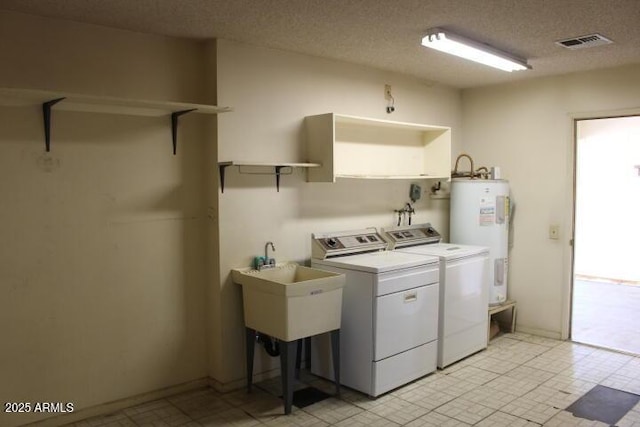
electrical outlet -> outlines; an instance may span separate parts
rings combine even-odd
[[[390,100],[392,99],[391,90],[391,85],[386,84],[384,87],[384,95],[386,100]]]
[[[549,238],[555,240],[559,239],[559,235],[560,231],[559,229],[559,225],[555,224],[551,224],[549,228]]]

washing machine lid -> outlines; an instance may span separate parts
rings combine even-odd
[[[436,256],[446,261],[479,255],[489,255],[489,248],[480,246],[462,245],[447,243],[439,243],[435,244],[429,244],[404,247],[394,251],[413,254],[420,254],[430,256]]]
[[[379,251],[355,255],[339,256],[331,258],[321,259],[313,259],[314,265],[324,265],[358,271],[374,273],[378,273],[428,265],[437,265],[439,262],[439,258],[432,256],[427,256],[397,251]]]

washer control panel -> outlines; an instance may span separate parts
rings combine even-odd
[[[415,225],[395,227],[382,229],[381,231],[384,237],[389,243],[391,249],[408,246],[437,243],[441,241],[441,235],[428,223]]]

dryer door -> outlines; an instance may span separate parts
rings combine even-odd
[[[488,315],[489,291],[489,260],[487,256],[474,256],[447,262],[444,283],[444,299],[442,309],[440,326],[442,330],[441,337],[447,337],[469,329],[479,324],[483,325],[485,332]]]

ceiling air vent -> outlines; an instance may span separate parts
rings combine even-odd
[[[588,35],[577,37],[556,41],[555,43],[561,46],[572,50],[586,48],[594,47],[613,43],[613,41],[597,33]]]

